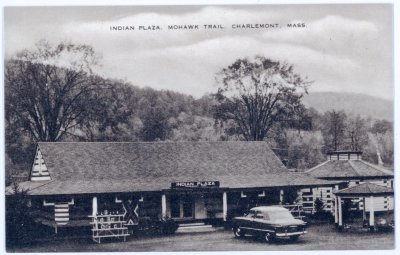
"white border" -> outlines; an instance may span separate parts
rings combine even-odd
[[[4,167],[5,160],[4,141],[4,82],[4,31],[3,27],[4,19],[4,6],[108,6],[112,5],[116,6],[137,5],[240,5],[277,4],[362,4],[385,3],[393,3],[394,55],[394,96],[395,114],[394,118],[395,128],[394,132],[395,144],[395,176],[399,175],[398,167],[400,156],[400,127],[398,122],[400,119],[400,103],[398,99],[400,97],[399,80],[400,79],[398,70],[400,66],[399,53],[400,40],[399,39],[399,22],[400,6],[399,1],[395,0],[391,1],[385,0],[381,1],[375,0],[359,0],[347,1],[341,0],[337,1],[331,0],[254,0],[247,1],[243,0],[195,0],[191,1],[177,0],[170,0],[166,1],[158,0],[139,0],[135,1],[123,0],[60,0],[56,1],[52,0],[3,0],[0,2],[1,10],[1,16],[0,23],[2,38],[1,56],[2,56],[0,75],[1,80],[0,95],[0,101],[1,105],[0,110],[0,170],[1,168],[0,179],[1,186],[0,193],[0,254],[6,253],[5,248],[5,222],[4,199],[5,182]],[[399,226],[399,207],[400,201],[399,196],[395,196],[395,203],[396,221],[397,225],[395,233],[395,249],[386,251],[377,251],[373,250],[363,251],[350,250],[340,251],[323,251],[324,254],[335,254],[340,253],[344,255],[351,254],[369,255],[378,253],[383,254],[400,254],[399,241],[400,230]],[[261,254],[267,253],[260,251],[242,252],[226,251],[224,252],[189,252],[192,254]],[[301,255],[320,254],[322,251],[273,251],[274,254],[292,254]],[[400,187],[399,178],[395,177],[395,187]],[[158,254],[176,254],[173,252],[164,252]],[[142,252],[135,252],[135,254],[142,254]],[[93,253],[79,253],[82,254],[95,254]],[[64,253],[67,254],[75,254],[73,253]]]

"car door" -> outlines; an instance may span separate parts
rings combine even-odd
[[[265,228],[266,228],[266,224],[265,213],[260,211],[257,211],[254,217],[253,223],[252,224],[254,229],[258,232],[264,232]]]
[[[252,231],[252,227],[254,219],[255,211],[250,210],[248,214],[244,217],[244,219],[241,224],[241,228],[242,227],[247,230],[246,231],[247,233],[251,233]]]
[[[250,228],[252,233],[255,234],[261,231],[263,222],[263,214],[259,211],[255,211],[253,217],[251,221],[249,221],[249,228]]]

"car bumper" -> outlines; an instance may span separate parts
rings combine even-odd
[[[307,233],[307,231],[300,231],[298,232],[282,233],[277,233],[275,234],[277,238],[278,237],[288,237],[298,235],[302,235]]]

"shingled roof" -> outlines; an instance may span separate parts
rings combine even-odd
[[[391,171],[382,167],[372,164],[362,160],[329,160],[315,167],[310,169],[305,172],[316,178],[336,179],[345,178],[360,178],[387,177],[389,178],[394,176],[394,173]]]
[[[331,185],[331,182],[316,179],[307,175],[289,172],[265,142],[149,142],[127,143],[97,142],[59,142],[57,143],[39,143],[38,146],[48,170],[51,180],[43,181],[43,185],[32,187],[32,181],[20,184],[25,188],[29,188],[32,195],[69,194],[117,192],[152,191],[157,191],[170,188],[172,182],[185,181],[219,181],[222,188],[276,187],[294,185],[304,186],[311,185]]]
[[[362,184],[351,187],[334,192],[336,194],[343,196],[347,195],[362,196],[370,196],[389,195],[393,195],[395,191],[391,188],[367,182]]]

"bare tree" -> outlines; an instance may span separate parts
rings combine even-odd
[[[364,146],[365,146],[368,141],[367,127],[366,126],[364,118],[363,120],[360,116],[356,116],[358,117],[350,118],[348,121],[346,129],[347,129],[347,134],[349,146],[349,149],[353,151],[362,151]]]
[[[333,110],[325,113],[324,118],[324,127],[322,128],[322,132],[324,137],[325,149],[328,151],[336,151],[342,149],[344,149],[346,136],[346,127],[345,122],[346,124],[347,115],[342,111],[338,111]]]
[[[217,80],[219,84],[218,92],[216,97],[219,103],[215,110],[215,119],[219,122],[233,122],[235,125],[235,130],[239,133],[247,140],[263,140],[276,122],[289,122],[295,119],[294,117],[299,109],[304,109],[301,103],[301,99],[304,93],[308,93],[306,89],[309,82],[293,71],[293,66],[286,63],[271,60],[261,56],[257,56],[254,60],[244,59],[238,59],[230,66],[221,70],[217,75]]]
[[[91,102],[98,100],[98,92],[104,85],[104,80],[92,74],[92,67],[96,65],[98,58],[91,47],[86,45],[77,45],[63,42],[57,45],[52,45],[44,41],[40,41],[35,50],[22,52],[12,59],[6,62],[5,75],[5,86],[6,118],[18,123],[24,130],[29,132],[36,141],[57,141],[67,134],[75,135],[70,131],[74,128],[81,125],[87,120],[91,112]]]

